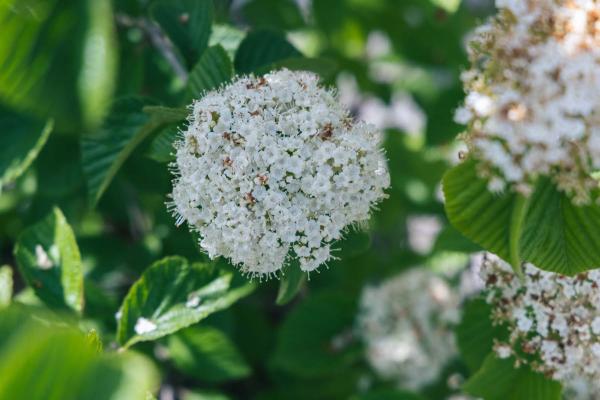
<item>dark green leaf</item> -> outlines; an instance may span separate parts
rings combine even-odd
[[[52,212],[40,222],[27,229],[20,237],[15,247],[15,256],[22,274],[26,281],[34,290],[37,296],[49,306],[59,308],[68,308],[80,313],[83,309],[84,303],[82,262],[74,234],[62,213],[58,208],[54,208]]]
[[[285,320],[279,331],[279,335],[273,359],[273,366],[295,375],[307,378],[319,376],[325,376],[338,373],[356,359],[357,355],[355,345],[350,338],[354,319],[355,307],[352,300],[342,295],[331,293],[314,294],[302,303],[295,307]]]
[[[326,58],[311,58],[295,57],[293,58],[288,58],[271,64],[258,69],[256,72],[261,73],[266,73],[270,71],[285,68],[296,71],[310,71],[319,75],[324,80],[328,80],[335,76],[336,72],[338,72],[338,66],[336,62]]]
[[[371,237],[370,233],[362,230],[352,230],[345,235],[343,239],[338,242],[338,246],[341,247],[339,257],[346,259],[358,256],[368,251],[371,245]]]
[[[302,288],[306,280],[307,274],[299,268],[299,264],[295,259],[294,262],[289,263],[284,269],[280,282],[279,288],[276,300],[276,305],[284,305],[290,302]]]
[[[476,298],[467,302],[464,307],[462,320],[456,328],[456,336],[458,345],[462,359],[470,370],[474,372],[480,368],[486,357],[492,350],[494,339],[503,339],[506,335],[506,329],[499,326],[493,326],[491,319],[491,307],[482,298]]]
[[[481,397],[487,400],[560,400],[562,397],[562,389],[560,384],[546,378],[540,374],[532,372],[529,368],[524,366],[518,369],[514,367],[514,361],[512,358],[506,359],[499,359],[491,352],[486,358],[480,370],[467,381],[464,386],[465,392],[474,396]]]
[[[247,20],[255,27],[285,30],[300,29],[304,24],[304,20],[300,10],[295,2],[291,0],[252,0],[245,4],[242,11]]]
[[[222,331],[211,327],[190,327],[170,336],[168,343],[170,354],[177,368],[189,376],[204,382],[220,382],[238,379],[248,376],[251,370],[234,345]]]
[[[233,67],[228,55],[222,47],[218,45],[208,48],[190,73],[188,84],[188,94],[190,99],[200,99],[205,92],[212,90],[229,81],[233,75]]]
[[[402,390],[395,390],[387,389],[389,390],[382,389],[384,390],[376,390],[370,391],[364,394],[354,396],[349,400],[423,400],[425,398],[415,393],[409,392]]]
[[[113,105],[109,116],[99,131],[95,134],[82,138],[82,159],[84,174],[87,180],[88,193],[91,204],[95,205],[99,200],[120,168],[139,144],[152,133],[168,125],[179,122],[186,115],[179,109],[173,109],[162,107],[147,107],[149,101],[138,98],[126,98],[118,101]]]
[[[158,0],[153,3],[150,9],[151,17],[159,24],[162,29],[183,54],[188,66],[194,65],[206,48],[210,35],[213,16],[213,3],[209,0]]]
[[[290,58],[301,57],[302,55],[294,46],[290,44],[282,34],[268,30],[260,30],[249,33],[240,45],[236,53],[234,65],[237,72],[245,74],[257,71],[274,63]]]
[[[7,184],[12,182],[27,170],[45,144],[52,130],[53,126],[53,122],[42,123],[26,118],[12,112],[0,108],[0,190]]]
[[[254,288],[254,284],[248,283],[231,288],[233,274],[221,270],[206,264],[189,264],[183,257],[169,257],[155,263],[146,270],[141,277],[131,288],[124,301],[120,311],[121,315],[118,325],[117,337],[120,344],[127,347],[141,341],[154,340],[194,324],[213,313],[224,309],[251,292]],[[146,320],[146,329],[140,329],[144,324]]]
[[[171,126],[166,128],[156,135],[152,141],[148,150],[147,156],[160,163],[167,163],[175,160],[175,150],[173,146],[179,135],[179,127],[175,126]]]

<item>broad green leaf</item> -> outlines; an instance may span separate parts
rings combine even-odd
[[[228,55],[222,47],[217,45],[208,48],[203,54],[198,62],[194,67],[190,74],[188,84],[188,93],[190,99],[200,99],[205,92],[212,90],[229,81],[233,75],[233,67]]]
[[[24,231],[17,241],[14,252],[20,271],[28,285],[33,288],[37,296],[49,306],[56,308],[69,308],[81,314],[84,306],[83,275],[81,258],[74,234],[60,209],[54,208],[52,212],[41,221]]]
[[[224,309],[254,290],[254,284],[248,283],[231,288],[233,273],[226,272],[208,264],[190,264],[183,257],[168,257],[151,265],[131,288],[121,307],[116,338],[122,346],[127,347],[141,341],[155,340],[196,323],[213,313]]]
[[[297,57],[303,56],[293,45],[289,43],[283,35],[277,32],[268,30],[258,30],[248,34],[239,47],[236,53],[234,63],[236,71],[240,73],[246,74],[257,71],[274,63],[287,59]]]
[[[7,265],[0,267],[0,309],[4,308],[10,305],[12,299],[13,291],[13,275],[12,268]]]
[[[153,138],[151,143],[147,152],[148,157],[160,163],[167,163],[175,160],[175,150],[173,146],[179,135],[179,127],[175,126],[169,126],[160,132]]]
[[[190,327],[169,336],[168,345],[171,357],[177,368],[185,374],[202,382],[221,382],[243,378],[250,374],[251,370],[235,346],[223,332],[215,328],[206,326],[207,327]]]
[[[446,212],[451,223],[470,240],[505,259],[515,267],[523,261],[530,262],[542,269],[567,275],[573,275],[600,266],[600,205],[583,206],[575,206],[566,195],[559,191],[546,179],[539,179],[530,198],[525,199],[513,193],[493,194],[487,190],[487,182],[477,176],[475,161],[469,160],[450,170],[444,178],[444,190],[446,201]]]
[[[223,394],[215,392],[199,391],[195,391],[193,392],[189,392],[183,395],[182,400],[231,400],[231,398]]]
[[[370,391],[364,394],[354,396],[349,400],[424,400],[425,398],[418,394],[402,390],[385,389],[376,390]]]
[[[21,116],[0,107],[0,193],[3,186],[10,183],[23,174],[35,159],[45,144],[53,128],[53,122],[41,123]]]
[[[209,0],[158,0],[153,3],[150,8],[151,16],[183,54],[188,66],[194,65],[206,48],[210,36],[213,17],[213,3]]]
[[[231,25],[213,24],[212,31],[209,41],[209,46],[221,45],[231,59],[233,59],[239,45],[245,37],[245,33],[241,30]]]
[[[562,389],[560,384],[546,378],[542,375],[531,371],[528,367],[523,366],[518,369],[514,367],[514,359],[500,359],[496,357],[494,353],[490,353],[486,358],[480,370],[469,379],[465,384],[463,388],[466,393],[489,400],[560,400],[562,397]]]
[[[157,390],[158,376],[155,367],[144,357],[130,352],[109,355],[99,354],[78,329],[67,326],[63,320],[59,325],[41,315],[34,318],[27,312],[13,308],[0,312],[0,335],[4,336],[0,344],[0,399],[53,400],[144,400],[147,392]],[[38,317],[44,318],[45,322],[39,322]]]
[[[284,305],[288,303],[296,296],[303,286],[306,280],[307,276],[306,272],[302,271],[296,259],[285,267],[280,282],[276,302],[277,305]]]
[[[462,319],[460,323],[456,328],[456,337],[462,360],[463,360],[471,372],[475,372],[480,368],[486,357],[492,350],[494,339],[503,339],[507,334],[507,330],[501,327],[493,325],[491,319],[491,306],[486,303],[484,299],[476,298],[467,302],[464,307]]]
[[[76,129],[83,125],[92,126],[99,122],[105,111],[114,86],[116,67],[116,57],[113,20],[110,0],[5,0],[0,3],[0,84],[0,101],[18,110],[31,112],[41,119],[54,118],[59,128]]]
[[[310,378],[320,376],[327,376],[338,373],[357,359],[361,355],[357,351],[355,343],[350,339],[355,313],[355,306],[352,300],[340,294],[334,293],[319,293],[311,296],[294,308],[284,321],[280,329],[275,352],[272,361],[274,367],[303,378]]]
[[[99,131],[92,135],[84,136],[81,141],[83,169],[87,182],[89,199],[92,205],[96,205],[120,168],[139,144],[151,134],[170,124],[180,122],[184,117],[179,109],[171,109],[163,107],[146,107],[150,102],[139,98],[126,98],[118,101],[114,104],[108,117]]]
[[[253,27],[270,28],[281,30],[290,30],[302,28],[304,24],[304,19],[297,3],[292,0],[251,0],[245,4],[242,10],[243,14]]]
[[[368,251],[371,245],[371,236],[369,232],[363,230],[353,229],[345,235],[343,239],[332,246],[335,248],[340,248],[340,252],[339,257],[345,259],[358,256]]]
[[[288,58],[278,61],[266,66],[262,67],[257,70],[258,73],[266,73],[270,71],[285,68],[296,71],[310,71],[319,75],[323,80],[327,80],[335,76],[336,72],[338,71],[338,67],[337,63],[330,59],[324,58],[314,58],[294,57],[292,58]]]

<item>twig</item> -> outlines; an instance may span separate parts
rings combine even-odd
[[[176,55],[172,43],[163,34],[160,28],[153,22],[145,18],[134,18],[122,13],[117,13],[115,17],[118,25],[129,27],[136,27],[140,29],[148,36],[154,47],[158,50],[173,69],[178,78],[185,84],[188,80],[189,74]]]

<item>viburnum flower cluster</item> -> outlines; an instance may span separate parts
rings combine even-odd
[[[260,276],[274,274],[293,258],[297,258],[302,271],[311,271],[332,258],[331,246],[351,225],[368,220],[371,209],[385,196],[384,191],[390,183],[385,157],[380,147],[381,135],[374,127],[363,122],[355,122],[339,103],[335,93],[320,86],[317,75],[307,72],[293,72],[285,69],[259,77],[241,77],[223,88],[210,92],[194,103],[183,138],[176,143],[176,160],[173,164],[175,178],[170,207],[177,216],[177,225],[187,221],[189,226],[200,233],[200,245],[211,257],[224,256],[247,273]]]
[[[404,272],[378,286],[367,286],[362,293],[356,326],[357,334],[365,343],[367,350],[366,358],[376,373],[384,379],[396,381],[400,387],[418,389],[432,382],[437,378],[444,367],[457,353],[453,331],[453,327],[459,318],[459,297],[442,278],[426,268],[416,268]]]
[[[523,282],[514,274],[510,265],[493,255],[487,255],[482,264],[481,277],[486,283],[487,300],[493,307],[492,319],[495,323],[507,325],[510,333],[507,340],[495,342],[495,351],[500,358],[514,357],[518,365],[527,364],[534,370],[567,384],[583,380],[591,383],[596,382],[596,391],[600,390],[600,270],[594,270],[571,277],[540,270],[530,264],[525,265]]]
[[[600,165],[600,0],[496,0],[499,14],[476,31],[470,46],[471,69],[465,72],[462,77],[467,94],[465,104],[456,113],[457,122],[468,125],[467,131],[463,136],[473,156],[480,161],[480,173],[489,180],[490,190],[499,191],[508,186],[527,195],[532,189],[532,182],[539,176],[550,176],[560,189],[572,196],[575,203],[588,203],[593,199],[589,192],[598,186],[598,182],[590,176]]]

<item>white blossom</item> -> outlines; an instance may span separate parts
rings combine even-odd
[[[464,106],[456,111],[456,121],[467,126],[467,132],[462,136],[467,143],[474,158],[479,160],[479,173],[490,180],[490,189],[494,191],[503,190],[506,186],[526,194],[531,192],[532,182],[539,176],[550,176],[561,190],[571,195],[576,203],[589,203],[592,199],[590,192],[598,185],[590,174],[600,167],[600,26],[600,0],[496,0],[499,14],[476,31],[470,45],[471,68],[462,76],[467,94]]]
[[[509,331],[509,339],[496,341],[494,348],[499,357],[504,358],[514,356],[518,364],[528,364],[534,370],[551,377],[563,383],[568,387],[573,382],[587,382],[596,392],[600,391],[600,327],[600,271],[591,271],[570,277],[541,270],[530,264],[524,265],[524,277],[523,282],[514,274],[510,266],[496,256],[488,254],[484,260],[481,269],[481,277],[486,283],[487,300],[493,307],[492,319],[494,323],[507,326]]]
[[[390,186],[386,160],[380,147],[381,137],[378,131],[366,123],[353,121],[346,110],[340,105],[334,92],[319,86],[317,75],[306,72],[293,72],[285,69],[259,77],[242,77],[194,102],[182,139],[176,143],[176,161],[173,166],[175,176],[170,206],[180,224],[185,222],[200,234],[200,245],[210,257],[225,256],[244,272],[261,276],[274,274],[293,258],[298,258],[301,270],[312,271],[332,258],[331,247],[351,225],[368,220],[371,209],[385,197],[384,189]]]
[[[412,389],[418,389],[435,380],[449,360],[457,354],[452,327],[459,317],[459,297],[444,281],[430,270],[423,268],[416,268],[404,272],[378,286],[368,286],[363,291],[360,302],[360,308],[356,326],[358,335],[364,342],[367,348],[367,360],[375,371],[384,379],[396,381],[399,386]]]

